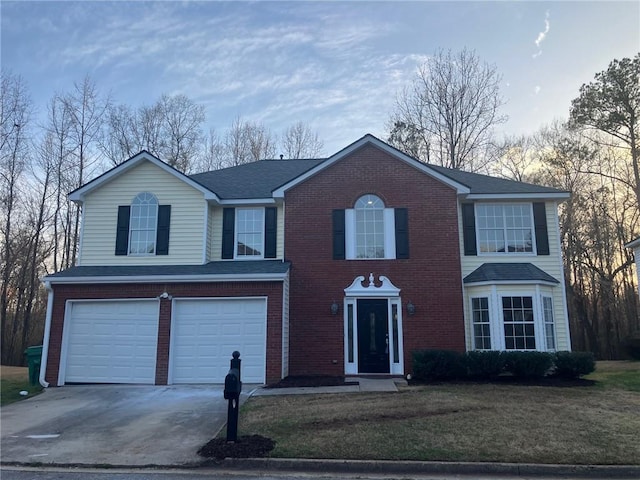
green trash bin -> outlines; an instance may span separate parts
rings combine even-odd
[[[37,385],[39,382],[40,371],[42,352],[43,346],[41,345],[39,346],[32,346],[27,348],[24,352],[27,358],[29,376],[29,380],[32,385]]]

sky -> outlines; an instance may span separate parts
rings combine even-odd
[[[324,155],[330,155],[368,133],[387,139],[388,123],[398,93],[411,84],[419,66],[439,49],[458,51],[464,48],[473,49],[481,60],[495,66],[501,76],[500,91],[506,102],[501,112],[510,118],[496,130],[498,135],[528,134],[557,119],[567,119],[572,98],[577,96],[581,85],[590,81],[614,59],[633,56],[640,51],[640,1],[541,2],[515,1],[434,2],[286,1],[223,2],[213,1],[0,1],[0,63],[3,70],[23,76],[41,119],[46,113],[46,105],[55,93],[68,92],[88,74],[103,94],[109,94],[114,102],[136,106],[153,104],[163,94],[184,94],[206,109],[205,127],[223,133],[236,118],[261,123],[276,133],[301,120],[324,141]]]

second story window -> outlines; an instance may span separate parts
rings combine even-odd
[[[531,204],[476,204],[476,224],[478,239],[479,253],[532,253],[534,249],[533,240],[534,234]]]
[[[368,194],[362,197],[355,203],[356,258],[361,259],[385,258],[385,240],[384,203],[378,196]]]
[[[158,216],[158,202],[155,196],[147,192],[137,194],[131,204],[129,230],[129,254],[136,255],[154,255],[156,252],[156,244]]]
[[[236,257],[253,257],[262,258],[264,249],[263,247],[264,239],[264,208],[255,208],[249,209],[239,208],[236,212]]]

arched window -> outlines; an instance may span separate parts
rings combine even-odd
[[[156,246],[158,215],[158,200],[152,193],[145,192],[137,195],[133,200],[131,204],[130,222],[129,229],[129,254],[140,255],[151,255],[155,254]]]
[[[370,194],[360,197],[355,204],[356,258],[365,259],[385,258],[384,217],[384,202],[375,195]]]

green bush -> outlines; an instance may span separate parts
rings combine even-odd
[[[584,375],[591,373],[595,370],[595,359],[593,353],[589,352],[576,352],[562,351],[556,353],[554,356],[554,364],[555,366],[554,375],[561,378],[572,379],[578,378]]]
[[[421,350],[412,352],[413,360],[413,379],[421,381],[433,381],[452,380],[465,377],[466,372],[462,354],[455,351],[445,350]]]
[[[472,378],[485,379],[491,379],[500,375],[504,371],[506,358],[505,352],[499,351],[468,351],[465,356],[465,360],[467,371],[467,375]]]
[[[640,331],[636,331],[627,337],[625,343],[626,351],[630,358],[636,360],[640,360]]]
[[[510,351],[505,353],[506,360],[505,365],[506,371],[510,372],[516,377],[524,379],[530,379],[543,378],[553,366],[553,354],[545,352],[527,351]]]

